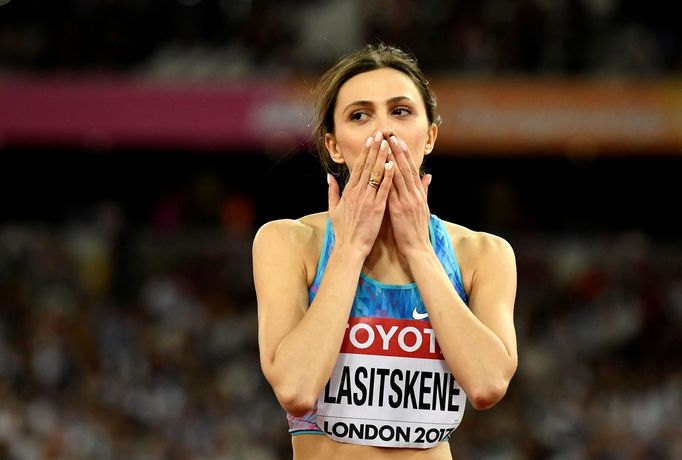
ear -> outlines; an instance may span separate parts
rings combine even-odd
[[[327,133],[324,140],[326,149],[329,153],[331,158],[335,163],[340,164],[346,163],[340,151],[338,144],[334,135],[330,133]]]
[[[434,148],[436,140],[438,133],[438,126],[433,122],[428,129],[427,136],[427,142],[425,146],[425,155],[429,155]]]

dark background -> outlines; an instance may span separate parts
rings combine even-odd
[[[425,169],[434,176],[430,200],[432,210],[473,228],[489,228],[492,224],[497,232],[537,231],[552,234],[571,233],[618,232],[624,230],[639,230],[657,239],[677,241],[682,229],[680,222],[674,215],[678,205],[678,178],[682,176],[682,163],[676,154],[608,155],[584,158],[551,153],[520,156],[458,153],[450,156],[436,154],[427,158]],[[131,220],[142,226],[146,223],[155,203],[166,193],[173,191],[185,192],[197,176],[210,176],[221,182],[226,192],[250,194],[255,204],[257,224],[280,218],[289,218],[323,210],[327,207],[325,174],[314,153],[304,150],[285,153],[274,158],[258,151],[246,152],[128,151],[96,152],[55,149],[6,149],[2,154],[3,219],[62,221],[83,206],[92,206],[105,199],[119,202]],[[496,190],[508,195],[506,199],[513,201],[515,216],[508,216],[504,222],[496,222],[490,214]]]

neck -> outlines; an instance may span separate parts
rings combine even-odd
[[[381,226],[374,244],[365,261],[365,266],[367,270],[371,271],[379,265],[387,264],[398,264],[406,266],[406,262],[400,253],[394,237],[393,230],[388,211],[386,210]]]

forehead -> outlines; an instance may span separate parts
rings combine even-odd
[[[337,98],[337,107],[343,108],[347,104],[356,101],[360,101],[381,102],[399,96],[405,96],[417,101],[421,101],[421,95],[417,87],[407,74],[392,68],[382,68],[361,73],[352,77],[341,86]]]

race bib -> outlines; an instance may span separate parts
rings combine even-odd
[[[330,379],[317,402],[317,424],[326,435],[339,442],[386,447],[430,448],[443,441],[460,424],[466,403],[466,396],[446,365],[429,321],[371,317],[352,317],[347,328],[340,354]]]

